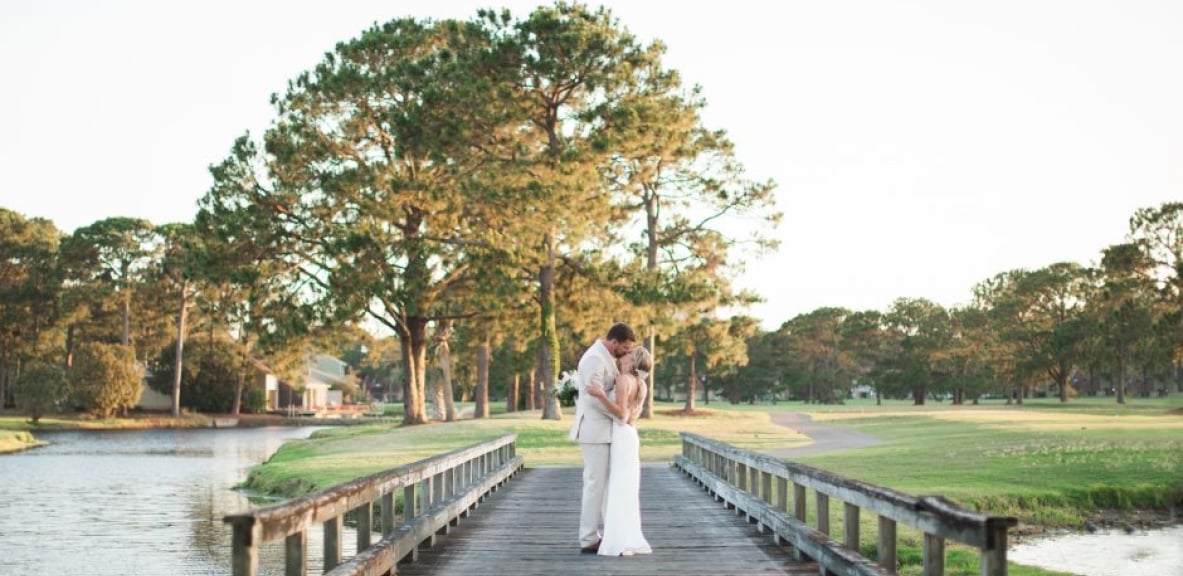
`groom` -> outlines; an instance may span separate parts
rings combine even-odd
[[[617,359],[631,352],[636,340],[635,332],[625,323],[616,323],[583,354],[578,366],[576,412],[570,434],[571,439],[580,443],[584,462],[582,503],[579,532],[579,541],[582,553],[594,553],[598,550],[601,536],[599,530],[603,523],[605,489],[608,481],[612,423],[610,414],[596,398],[585,392],[589,387],[598,387],[609,393],[613,388],[618,374]]]

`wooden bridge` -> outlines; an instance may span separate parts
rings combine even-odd
[[[642,468],[641,495],[643,530],[655,553],[618,559],[580,553],[576,537],[581,489],[580,468],[525,468],[511,435],[350,482],[301,499],[224,518],[233,528],[233,575],[256,576],[260,573],[259,550],[267,542],[284,538],[283,573],[288,576],[309,574],[307,536],[310,528],[324,527],[323,573],[330,576],[403,574],[480,575],[496,573],[532,575],[577,573],[591,575],[632,574],[823,574],[878,576],[896,573],[897,524],[923,535],[924,576],[943,576],[946,539],[979,549],[983,576],[1006,575],[1007,531],[1017,520],[971,512],[939,497],[918,498],[734,447],[693,434],[683,434],[683,453],[670,464],[647,464]],[[861,555],[860,510],[876,514],[874,559]],[[831,538],[831,497],[841,513],[841,541]],[[346,532],[354,532],[357,554],[344,559]],[[353,528],[345,529],[347,513]]]

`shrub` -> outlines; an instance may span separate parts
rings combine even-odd
[[[55,409],[58,403],[68,398],[69,388],[64,372],[55,366],[41,362],[32,362],[12,384],[12,393],[17,407],[28,415],[33,423],[38,423],[41,417]]]
[[[139,401],[142,389],[143,369],[136,363],[134,350],[129,346],[93,342],[80,345],[77,351],[69,381],[71,386],[75,403],[84,410],[106,418],[113,416],[120,409],[133,406]]]

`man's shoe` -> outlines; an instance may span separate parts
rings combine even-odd
[[[597,541],[595,544],[585,547],[581,547],[581,553],[590,554],[597,553],[600,545]]]

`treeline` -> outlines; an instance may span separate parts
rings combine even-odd
[[[447,406],[453,380],[467,385],[480,417],[487,415],[492,372],[499,393],[559,418],[553,382],[613,320],[628,320],[652,346],[713,367],[721,357],[743,355],[745,332],[734,329],[737,320],[715,320],[717,311],[740,309],[758,297],[730,285],[746,258],[776,247],[771,235],[779,221],[771,182],[749,179],[725,132],[703,125],[704,98],[662,62],[662,43],[641,43],[606,10],[559,2],[519,18],[506,11],[481,11],[469,20],[398,19],[373,26],[336,47],[272,98],[276,117],[262,136],[243,134],[210,170],[213,180],[192,222],[159,225],[133,218],[105,218],[66,235],[46,220],[0,209],[0,410],[11,400],[33,412],[65,403],[104,415],[135,405],[141,370],[180,407],[235,411],[262,401],[250,374],[264,369],[298,382],[301,364],[311,351],[331,351],[353,361],[363,384],[397,377],[408,423],[425,422],[429,394]],[[394,338],[375,339],[363,328],[382,328]],[[428,374],[439,375],[437,389],[428,386]]]
[[[1000,395],[1020,403],[1036,389],[1057,395],[1065,403],[1075,394],[1112,395],[1121,404],[1131,395],[1145,397],[1183,390],[1183,203],[1170,202],[1137,210],[1130,218],[1126,242],[1102,248],[1098,264],[1091,267],[1071,262],[1055,263],[1036,270],[1017,269],[1000,273],[974,286],[970,305],[948,309],[926,299],[901,297],[887,311],[855,311],[827,307],[790,319],[775,331],[761,334],[749,341],[749,364],[724,373],[717,384],[732,400],[753,400],[769,394],[791,395],[813,402],[837,402],[851,395],[856,386],[879,397],[912,398],[918,405],[935,396],[959,403]]]

